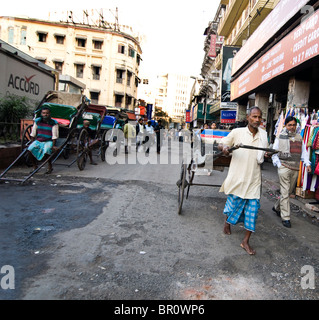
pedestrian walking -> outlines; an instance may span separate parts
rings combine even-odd
[[[261,166],[264,160],[265,152],[258,150],[240,148],[233,151],[228,174],[220,190],[228,195],[224,210],[226,217],[224,227],[224,234],[231,235],[231,225],[235,225],[238,223],[243,222],[246,230],[244,238],[240,245],[249,255],[253,255],[257,252],[250,246],[249,242],[252,232],[255,232],[256,223],[260,206]],[[219,149],[223,151],[224,155],[229,155],[229,149],[237,145],[242,144],[257,147],[268,148],[267,134],[265,130],[259,128],[262,120],[262,111],[256,106],[249,109],[247,117],[248,123],[248,127],[234,129],[225,137],[220,142]]]
[[[162,126],[162,121],[163,120],[159,119],[157,124],[156,125],[154,130],[156,134],[157,153],[158,154],[160,154],[160,152],[163,142],[163,138],[164,138],[163,134],[164,126]]]
[[[148,123],[145,127],[145,138],[144,143],[147,143],[146,152],[148,155],[150,147],[153,144],[154,140],[154,128],[151,121],[148,121]]]
[[[125,122],[124,129],[123,129],[125,141],[124,140],[125,148],[125,154],[127,154],[131,152],[131,147],[132,141],[135,137],[135,129],[133,125],[129,123],[128,118]]]
[[[143,118],[140,118],[138,121],[137,125],[136,123],[136,152],[138,152],[138,150],[141,144],[145,143],[144,142],[145,127],[143,123]]]
[[[281,217],[283,226],[291,229],[290,212],[290,196],[295,189],[300,167],[300,161],[303,161],[309,174],[311,171],[311,162],[301,135],[296,132],[297,126],[297,121],[295,117],[289,116],[285,120],[285,126],[274,143],[273,148],[279,151],[278,153],[273,155],[272,158],[273,165],[278,168],[278,174],[280,185],[280,197],[276,202],[273,208],[277,215]]]

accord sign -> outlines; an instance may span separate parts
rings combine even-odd
[[[23,77],[17,76],[12,75],[14,74],[10,74],[8,84],[8,88],[11,88],[19,90],[23,92],[30,93],[37,96],[39,95],[40,88],[38,83],[36,83],[30,80],[36,76],[35,74],[34,74],[28,77],[24,75]]]

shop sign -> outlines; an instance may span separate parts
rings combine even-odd
[[[224,46],[223,48],[222,69],[222,76],[221,97],[221,102],[229,102],[230,100],[231,80],[232,68],[233,60],[239,49],[239,47],[228,46]]]
[[[294,68],[311,59],[319,54],[319,11],[317,11],[306,20],[297,28],[292,31],[270,50],[261,57],[240,76],[231,83],[231,101],[247,93],[276,77]]]
[[[190,110],[186,110],[185,122],[188,123],[192,122],[191,121]]]
[[[210,44],[210,48],[208,54],[209,57],[216,58],[216,42],[217,38],[215,34],[212,34],[211,37]]]
[[[258,27],[238,53],[234,59],[232,71],[232,75],[233,75],[260,50],[263,45],[270,39],[303,7],[310,1],[308,0],[281,0],[271,12],[263,21]]]
[[[147,104],[146,110],[148,120],[151,120],[152,118],[153,105],[151,104]]]
[[[231,124],[236,122],[236,115],[237,111],[233,110],[221,110],[221,121],[219,122],[224,123]]]

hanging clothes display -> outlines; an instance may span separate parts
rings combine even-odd
[[[309,115],[307,108],[296,108],[294,116],[296,117],[303,140],[309,155],[309,159],[311,162],[311,173],[308,173],[302,162],[300,164],[300,169],[298,178],[297,183],[297,187],[301,187],[303,191],[309,190],[314,192],[319,186],[319,175],[315,173],[319,173],[319,131],[318,114],[314,109]],[[292,114],[293,110],[288,110],[287,115]],[[318,171],[315,170],[318,165]]]

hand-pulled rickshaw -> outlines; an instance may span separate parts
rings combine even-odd
[[[49,91],[39,104],[34,112],[34,120],[40,115],[42,108],[46,107],[50,108],[51,118],[57,121],[59,125],[59,137],[57,140],[58,151],[52,153],[45,161],[41,162],[37,168],[31,172],[28,176],[23,179],[4,178],[5,174],[22,158],[28,166],[31,166],[28,150],[28,147],[31,142],[31,135],[33,124],[27,126],[23,133],[21,141],[21,153],[15,160],[0,176],[0,180],[14,180],[23,183],[30,179],[33,175],[39,171],[44,165],[50,161],[54,163],[61,154],[67,159],[70,152],[77,140],[77,122],[87,107],[87,98],[80,94],[74,94],[55,91]]]
[[[105,154],[110,142],[116,142],[117,138],[116,132],[112,129],[123,129],[127,115],[125,111],[120,109],[107,106],[90,104],[80,118],[77,127],[80,130],[78,138],[77,149],[77,159],[76,157],[77,164],[80,170],[84,170],[88,155],[93,148],[98,147],[98,154],[101,158],[102,161],[105,161]],[[86,119],[90,122],[89,130],[84,128],[83,124]]]
[[[191,148],[192,150],[191,159],[189,163],[185,160],[182,161],[179,179],[176,184],[178,188],[178,214],[181,214],[185,191],[186,189],[186,200],[188,197],[191,186],[200,186],[221,187],[221,185],[211,184],[193,183],[197,170],[204,169],[211,175],[213,170],[222,171],[227,167],[229,167],[231,160],[231,154],[228,156],[224,156],[223,152],[217,149],[221,139],[229,134],[230,130],[207,129],[201,132],[200,130],[193,133]],[[229,153],[239,148],[262,150],[271,153],[276,153],[277,151],[273,149],[261,148],[240,144],[229,149]]]

